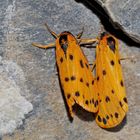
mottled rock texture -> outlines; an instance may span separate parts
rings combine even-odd
[[[140,43],[140,1],[138,0],[95,0],[101,6],[105,11],[110,18],[110,20],[115,28],[119,28],[119,29],[123,30],[126,35],[129,36],[135,41],[139,43]],[[97,10],[101,11],[97,8],[97,6],[94,1],[94,0],[87,0],[85,1],[89,2],[92,6],[94,8]]]
[[[23,121],[22,121],[25,117],[24,115],[31,111],[33,108],[32,104],[27,101],[22,95],[21,97],[22,92],[27,93],[28,93],[27,88],[23,87],[26,88],[22,90],[22,86],[21,88],[18,83],[15,83],[19,80],[24,80],[24,75],[21,69],[17,65],[17,64],[11,61],[4,61],[0,60],[0,136],[5,135],[3,134],[11,133],[18,127],[23,124]]]
[[[0,16],[1,20],[0,25],[0,54],[4,62],[5,61],[12,62],[20,67],[19,75],[24,75],[24,78],[15,76],[15,82],[21,90],[20,94],[33,104],[33,111],[26,115],[23,125],[21,125],[11,134],[3,135],[2,140],[95,140],[111,140],[119,140],[126,139],[131,140],[133,139],[138,140],[140,136],[140,98],[139,94],[140,88],[140,60],[138,56],[140,55],[140,50],[134,46],[128,47],[130,46],[120,40],[120,52],[123,57],[131,56],[136,57],[132,60],[121,61],[123,69],[129,105],[129,111],[126,120],[121,125],[121,126],[110,131],[105,130],[100,128],[95,122],[92,114],[79,109],[76,110],[76,114],[72,123],[69,120],[60,87],[55,62],[55,49],[44,50],[30,46],[32,42],[40,42],[44,44],[54,41],[53,37],[49,34],[44,25],[46,21],[51,28],[53,30],[57,33],[67,30],[71,32],[75,35],[80,32],[83,26],[85,27],[84,37],[97,37],[100,30],[100,21],[95,14],[84,5],[73,0],[66,1],[66,0],[18,0],[7,0],[1,1]],[[91,64],[93,62],[95,49],[83,48]],[[9,78],[11,74],[7,76]]]

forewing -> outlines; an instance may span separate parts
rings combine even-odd
[[[100,126],[104,128],[109,128],[114,127],[120,123],[123,119],[125,116],[128,109],[128,107],[125,90],[123,77],[122,74],[122,69],[120,63],[119,53],[118,50],[117,41],[115,38],[115,52],[112,48],[114,47],[109,47],[105,39],[107,38],[104,38],[104,40],[100,42],[98,46],[97,45],[96,56],[96,64],[97,84],[97,88],[99,92],[99,110],[96,117],[96,121],[98,124]]]
[[[98,108],[98,103],[96,91],[95,83],[94,85],[94,80],[95,80],[93,76],[87,60],[82,51],[80,47],[77,42],[73,41],[72,42],[68,42],[68,46],[66,54],[61,48],[58,50],[56,50],[57,63],[59,70],[60,79],[62,87],[63,88],[65,97],[70,110],[71,116],[73,116],[72,111],[72,106],[76,103],[78,104],[88,111],[92,112],[96,112]]]

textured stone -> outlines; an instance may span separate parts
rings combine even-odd
[[[125,32],[125,35],[126,33],[128,37],[129,36],[135,41],[138,43],[140,43],[140,10],[140,1],[138,0],[96,0],[98,4],[102,6],[102,7],[109,16],[111,18],[110,22],[111,21],[114,27],[114,28],[118,28]],[[94,2],[89,0],[85,0],[87,1],[95,8],[96,6]],[[95,9],[98,10],[98,8]]]
[[[1,37],[0,52],[3,59],[5,61],[16,63],[22,70],[18,75],[25,75],[19,78],[15,77],[18,74],[14,74],[14,80],[16,84],[21,89],[21,94],[33,104],[33,111],[27,115],[23,124],[18,127],[12,134],[3,136],[2,140],[50,140],[84,140],[86,139],[91,140],[95,139],[99,140],[106,139],[119,140],[126,139],[130,140],[134,139],[138,140],[140,136],[140,110],[139,112],[140,104],[139,92],[140,90],[140,60],[138,56],[140,55],[140,50],[134,46],[130,47],[121,41],[120,42],[120,52],[122,56],[134,56],[133,61],[129,60],[122,61],[122,63],[129,105],[129,111],[127,117],[127,122],[124,121],[119,128],[114,128],[111,132],[100,128],[95,122],[92,114],[84,111],[84,110],[77,108],[76,114],[72,123],[69,120],[61,91],[55,64],[55,49],[44,50],[30,46],[32,42],[40,42],[45,44],[54,41],[53,37],[49,34],[44,25],[46,21],[52,30],[59,34],[61,31],[67,30],[76,35],[82,28],[84,25],[85,31],[83,35],[85,37],[97,37],[100,29],[100,21],[95,14],[87,8],[82,3],[78,3],[73,0],[66,1],[66,0],[26,0],[15,0],[7,1],[1,1],[0,10],[1,20],[0,25]],[[91,64],[93,62],[95,49],[83,48],[83,49]],[[13,69],[9,75],[15,72]]]
[[[13,62],[8,61],[4,61],[0,60],[0,136],[5,135],[3,134],[11,133],[18,127],[23,124],[22,120],[26,117],[24,115],[31,111],[33,109],[32,104],[27,101],[22,95],[21,97],[21,91],[20,87],[16,84],[15,80],[18,80],[21,76],[17,75],[20,74],[22,75],[22,70]]]

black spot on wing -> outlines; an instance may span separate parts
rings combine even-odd
[[[99,114],[97,118],[100,123],[102,120],[100,116],[99,117]]]
[[[94,85],[94,80],[92,80],[92,85]]]
[[[116,92],[112,89],[111,91],[113,95],[115,93]]]
[[[76,78],[75,76],[71,76],[71,80],[73,81],[77,79]]]
[[[84,68],[84,65],[82,60],[80,60],[80,64],[81,68]]]
[[[103,75],[106,75],[106,71],[104,70],[102,71]]]
[[[123,99],[125,103],[128,103],[127,98],[125,96]]]
[[[109,118],[109,116],[107,114],[106,117],[107,121]]]
[[[67,96],[68,99],[72,96],[68,93]]]
[[[83,82],[83,78],[80,78],[80,82]]]
[[[107,122],[105,118],[103,118],[103,123],[106,124],[107,124]]]
[[[116,43],[114,38],[112,37],[108,37],[107,39],[107,43],[111,51],[113,51],[115,54],[115,48],[116,50],[115,45]]]
[[[123,106],[122,102],[120,101],[119,103],[121,107]]]
[[[110,61],[110,62],[113,67],[114,65],[115,64],[113,60]]]
[[[116,111],[115,113],[115,118],[118,118],[119,116],[119,115]]]
[[[110,99],[107,95],[105,100],[107,103],[111,100]]]
[[[87,81],[86,86],[89,87],[89,83]]]
[[[69,80],[69,78],[67,77],[65,77],[65,81],[68,82]]]
[[[69,57],[70,60],[74,60],[72,59],[74,58],[72,54],[70,54]]]
[[[87,106],[89,104],[88,100],[86,100],[85,103]]]
[[[114,115],[110,114],[111,118],[113,118],[113,116]]]
[[[63,58],[61,56],[60,60],[61,64],[63,62]]]
[[[123,81],[121,79],[120,83],[122,87],[124,86]]]
[[[77,97],[81,95],[80,94],[79,91],[76,91],[75,93],[75,97],[76,95]]]
[[[99,75],[97,78],[97,81],[99,81]]]

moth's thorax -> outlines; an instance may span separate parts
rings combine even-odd
[[[110,34],[107,33],[105,34],[106,33],[102,34],[101,39],[99,42],[98,48],[100,48],[98,49],[104,52],[107,52],[111,50],[114,54],[115,52],[118,48],[118,42],[116,38]]]
[[[69,32],[67,31],[63,31],[65,32],[62,32],[56,40],[56,48],[57,50],[61,49],[66,53],[67,50],[69,46],[72,46],[72,44],[77,44],[76,38]],[[76,46],[74,45],[73,45],[74,47]]]

